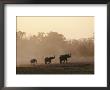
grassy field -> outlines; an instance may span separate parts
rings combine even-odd
[[[50,64],[44,65],[46,64],[36,65],[28,65],[16,67],[16,74],[94,74],[94,64],[86,63],[69,63],[67,64]]]

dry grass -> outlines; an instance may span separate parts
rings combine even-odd
[[[48,65],[43,64],[39,65],[41,64],[37,65],[26,65],[20,66],[16,68],[16,74],[94,74],[94,64],[92,63],[81,63],[77,62],[79,63],[75,63],[61,64],[46,64]]]

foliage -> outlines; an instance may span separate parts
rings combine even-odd
[[[43,60],[43,58],[46,56],[54,56],[54,55],[56,56],[61,55],[67,53],[72,53],[70,54],[74,57],[75,56],[80,57],[85,56],[83,57],[89,56],[93,57],[94,55],[94,41],[93,37],[89,38],[80,39],[76,40],[75,39],[69,40],[66,39],[63,35],[56,32],[51,32],[47,33],[39,32],[38,35],[33,35],[29,38],[26,37],[26,33],[21,31],[18,31],[17,34],[17,61],[18,63],[22,62],[22,63],[27,61],[24,60],[28,60],[34,57],[36,58],[40,58],[43,63],[44,58]],[[20,60],[22,61],[19,61]]]

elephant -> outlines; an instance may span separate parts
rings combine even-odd
[[[30,60],[30,63],[34,65],[37,64],[37,59],[34,59],[34,58]]]
[[[51,60],[56,58],[54,57],[56,56],[52,57],[45,57],[45,64],[51,64]]]
[[[67,63],[67,58],[70,58],[71,56],[71,54],[63,54],[65,55],[60,55],[59,60],[60,58],[60,64]]]

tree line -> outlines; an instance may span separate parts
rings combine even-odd
[[[38,57],[44,58],[46,56],[51,56],[60,54],[71,53],[72,56],[79,57],[94,57],[94,38],[92,37],[87,38],[75,39],[67,40],[65,36],[61,34],[60,34],[57,32],[48,32],[50,33],[39,32],[38,35],[33,35],[29,37],[26,36],[26,32],[18,31],[17,33],[16,31],[17,47],[17,59],[23,59],[22,61],[29,58]],[[18,61],[19,63],[19,60]]]

